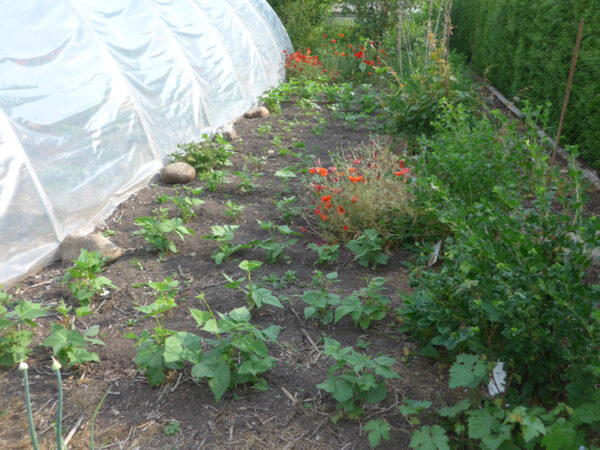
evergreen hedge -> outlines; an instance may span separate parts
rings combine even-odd
[[[562,137],[561,144],[578,145],[581,157],[596,168],[600,168],[600,8],[597,0],[454,0],[452,13],[453,29],[452,47],[471,58],[475,27],[478,21],[478,28],[473,65],[474,72],[482,73],[487,69],[487,78],[510,98],[515,95],[521,93],[520,97],[530,99],[538,105],[551,101],[551,122],[547,131],[552,135],[556,134],[579,22],[582,17],[586,20]]]

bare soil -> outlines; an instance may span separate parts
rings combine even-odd
[[[161,262],[155,253],[147,251],[144,238],[132,236],[135,217],[152,215],[159,194],[175,195],[175,187],[161,183],[159,176],[120,206],[99,230],[114,230],[111,240],[126,250],[125,255],[106,269],[105,274],[119,289],[94,301],[95,314],[74,320],[74,326],[82,332],[93,325],[100,325],[100,336],[107,346],[93,346],[102,362],[64,372],[64,431],[75,430],[68,447],[89,448],[91,418],[105,391],[112,387],[95,421],[95,448],[145,449],[286,448],[360,449],[370,447],[360,422],[345,420],[332,424],[336,401],[314,386],[326,379],[331,360],[321,353],[323,332],[346,345],[355,345],[359,338],[372,344],[366,351],[371,355],[386,354],[396,359],[395,369],[402,378],[388,382],[388,398],[368,408],[364,421],[381,416],[392,425],[391,442],[384,442],[380,448],[408,448],[410,424],[397,408],[404,398],[429,399],[438,407],[454,403],[456,394],[448,391],[442,368],[418,354],[418,348],[399,332],[392,314],[366,331],[355,328],[349,317],[326,329],[304,319],[301,295],[312,279],[316,254],[306,246],[320,239],[309,231],[302,231],[305,224],[301,217],[294,218],[290,227],[304,234],[288,252],[290,261],[264,265],[253,275],[255,280],[273,273],[279,276],[290,269],[296,271],[297,282],[273,293],[290,298],[283,310],[267,306],[253,312],[252,322],[261,327],[280,325],[280,346],[269,347],[276,364],[265,376],[270,388],[265,393],[242,387],[226,394],[217,404],[206,382],[196,382],[190,375],[190,367],[172,373],[165,385],[153,388],[136,369],[134,341],[125,338],[125,333],[152,330],[155,324],[133,308],[153,301],[151,289],[135,285],[172,276],[179,281],[178,307],[168,319],[166,328],[200,334],[187,308],[205,309],[196,296],[203,291],[213,310],[225,313],[246,303],[243,293],[225,288],[223,272],[235,278],[243,276],[238,266],[240,259],[265,259],[263,250],[246,250],[219,266],[209,257],[216,244],[202,238],[214,224],[239,223],[236,244],[268,237],[256,224],[257,219],[283,223],[273,201],[282,193],[281,181],[272,174],[281,167],[308,164],[304,155],[314,155],[325,164],[330,153],[370,142],[370,129],[347,127],[324,112],[328,125],[321,135],[312,131],[318,120],[289,103],[280,114],[260,119],[241,119],[234,125],[242,141],[235,143],[232,172],[245,166],[253,172],[263,172],[254,191],[245,194],[236,189],[236,178],[215,193],[203,191],[204,204],[196,209],[198,216],[187,224],[196,234],[176,243],[180,252]],[[42,448],[54,448],[54,422],[57,406],[57,388],[47,348],[36,345],[47,337],[51,324],[62,319],[57,314],[40,320],[29,361],[34,417]],[[323,271],[338,271],[342,293],[366,286],[365,278],[384,276],[392,308],[399,306],[402,293],[409,293],[407,261],[415,256],[406,250],[394,251],[388,264],[374,272],[357,265],[348,250],[342,251],[338,262]],[[15,368],[0,370],[0,449],[30,448],[21,373]],[[77,307],[68,289],[60,283],[68,264],[58,262],[10,290],[16,297],[55,306],[62,300]],[[306,208],[313,207],[300,178],[289,184]],[[246,207],[237,222],[225,214],[227,198]],[[271,141],[277,134],[291,153],[281,156]],[[172,421],[180,423],[180,432],[167,436],[164,427]],[[268,158],[263,167],[255,167],[249,156]],[[269,133],[257,133],[257,127],[268,124],[273,128]],[[189,186],[201,186],[199,180]]]

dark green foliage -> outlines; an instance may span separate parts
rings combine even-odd
[[[331,6],[336,0],[268,0],[268,2],[277,14],[285,27],[293,46],[297,49],[303,49],[309,47],[316,47],[321,38],[327,24],[329,24],[331,17]]]
[[[549,100],[552,104],[548,132],[554,136],[557,129],[579,22],[581,18],[585,19],[584,31],[561,142],[578,145],[582,157],[596,168],[600,168],[600,127],[597,120],[600,115],[600,78],[597,73],[600,56],[600,10],[596,0],[565,1],[561,0],[535,0],[526,2],[519,0],[456,0],[453,4],[452,20],[455,27],[452,43],[455,49],[471,57],[476,22],[478,29],[473,68],[481,74],[486,70],[488,79],[509,97],[519,94],[523,98],[528,98],[539,104]]]
[[[405,319],[405,329],[412,331],[426,343],[444,347],[452,353],[465,350],[505,362],[512,375],[512,382],[526,396],[532,394],[547,400],[562,390],[566,382],[582,377],[597,377],[600,372],[597,341],[600,330],[600,315],[597,310],[600,288],[586,277],[591,263],[587,249],[600,245],[600,222],[597,217],[582,218],[582,175],[571,167],[568,178],[560,175],[558,169],[548,169],[548,155],[535,140],[535,132],[532,128],[524,140],[511,124],[497,114],[494,125],[484,118],[474,119],[458,107],[449,110],[435,126],[437,133],[431,138],[422,140],[417,170],[421,175],[415,186],[415,193],[423,204],[438,212],[441,221],[449,226],[453,236],[445,241],[442,268],[433,270],[426,266],[413,272],[412,284],[419,289],[405,298],[401,311]],[[581,242],[572,237],[578,235]]]

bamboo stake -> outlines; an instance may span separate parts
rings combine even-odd
[[[583,17],[580,21],[572,60],[564,99],[558,129],[552,156],[552,163],[554,163],[556,153],[559,146],[559,142],[565,117],[575,70],[576,63],[581,42],[582,33],[584,24],[584,20]]]

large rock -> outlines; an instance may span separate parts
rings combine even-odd
[[[267,108],[263,106],[259,106],[252,108],[245,113],[244,116],[246,118],[263,118],[269,116],[269,112]]]
[[[80,254],[82,247],[89,251],[99,251],[103,257],[108,259],[108,261],[113,261],[121,257],[123,253],[123,249],[114,244],[101,234],[93,233],[86,235],[72,234],[66,237],[61,245],[61,260],[66,261],[70,261],[77,260]]]
[[[224,139],[225,139],[230,142],[236,140],[237,140],[238,136],[234,128],[230,125],[224,125],[217,130],[217,133],[222,135]]]
[[[186,163],[182,162],[175,162],[163,168],[160,172],[161,177],[164,182],[168,184],[185,184],[195,180],[196,176],[196,172],[194,168],[190,165]]]

